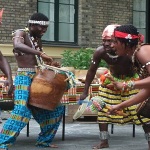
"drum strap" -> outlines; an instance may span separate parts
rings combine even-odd
[[[75,87],[76,82],[75,81],[74,74],[72,72],[66,71],[60,68],[52,66],[46,65],[43,60],[39,56],[35,55],[37,62],[38,66],[36,66],[42,70],[45,69],[49,69],[55,71],[55,73],[62,71],[63,72],[67,75],[67,79],[69,80],[65,80],[66,82],[69,81],[69,85],[68,89],[73,88],[71,87]],[[38,47],[37,48],[37,44],[38,46],[37,41],[35,41],[34,37],[31,37],[28,33],[28,36],[32,45],[32,47],[33,49],[41,51],[41,50],[43,50]]]

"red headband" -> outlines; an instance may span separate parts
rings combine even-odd
[[[2,21],[2,17],[4,9],[2,7],[2,10],[0,10],[0,25]]]
[[[129,39],[138,39],[140,37],[137,35],[133,35],[131,34],[118,31],[114,31],[114,37],[122,38]]]

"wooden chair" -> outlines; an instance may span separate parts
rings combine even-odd
[[[133,129],[132,136],[135,137],[135,124],[133,124]],[[113,134],[114,130],[114,124],[111,124],[111,134]]]

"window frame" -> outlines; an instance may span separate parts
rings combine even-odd
[[[146,37],[146,43],[150,43],[150,18],[149,20],[150,16],[150,1],[148,0],[146,0],[146,34],[147,32]]]
[[[141,34],[143,34],[145,38],[144,41],[147,41],[147,35],[148,37],[147,32],[147,2],[149,1],[146,0],[145,5],[145,11],[142,10],[138,10],[134,9],[134,5],[133,6],[133,17],[134,15],[134,13],[139,12],[139,13],[142,12],[140,13],[144,12],[145,14],[145,19],[146,23],[145,21],[145,27],[141,28],[142,27],[137,27],[137,25],[135,24],[133,24],[138,30],[142,30],[142,28],[145,32],[145,36],[142,32]],[[133,23],[134,23],[134,18],[133,19]],[[137,20],[140,21],[140,20],[141,19]],[[132,3],[134,4],[134,2]]]
[[[58,41],[59,39],[59,0],[54,0],[54,41],[48,41],[42,40],[43,44],[47,45],[51,44],[52,45],[72,45],[76,46],[78,43],[78,0],[74,0],[74,11],[75,9],[74,18],[74,42],[68,42],[62,41]],[[38,0],[37,3],[37,12],[39,12],[38,10],[39,2],[43,2],[40,0]]]

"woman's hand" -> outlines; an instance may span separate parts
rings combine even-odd
[[[111,105],[109,109],[108,110],[108,114],[110,115],[114,115],[119,114],[116,112],[121,110],[119,104],[117,105]]]
[[[115,81],[116,82],[113,82],[114,87],[119,90],[123,90],[123,85],[124,87],[123,82],[119,82]]]

